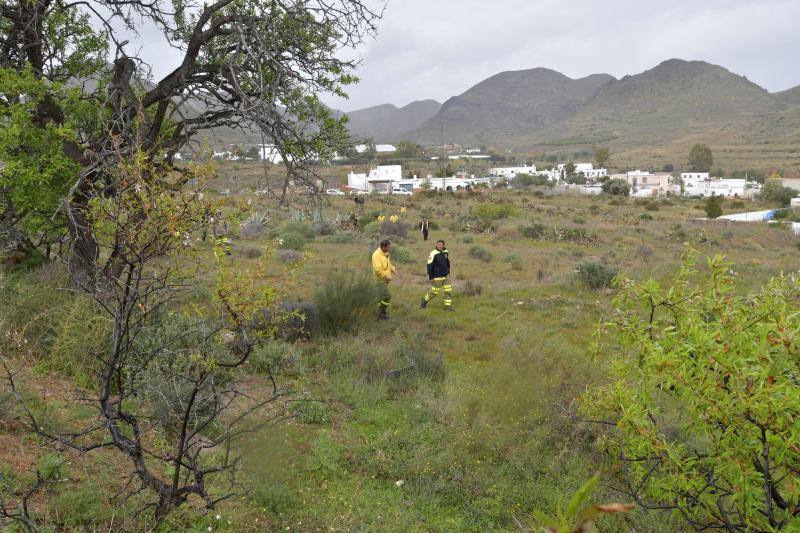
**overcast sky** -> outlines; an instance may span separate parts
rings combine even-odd
[[[357,72],[361,84],[349,87],[350,100],[324,99],[328,104],[347,111],[385,103],[401,106],[415,100],[433,98],[442,101],[501,71],[548,67],[574,78],[602,72],[618,77],[642,72],[669,58],[696,59],[718,64],[746,77],[773,92],[800,85],[800,0],[462,0],[390,0],[377,35],[358,51],[363,61]],[[145,55],[154,65],[157,73],[163,73],[170,55],[162,50],[144,48]]]

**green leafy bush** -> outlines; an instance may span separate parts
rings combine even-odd
[[[778,180],[767,180],[762,187],[760,195],[760,199],[767,202],[783,207],[789,206],[792,198],[796,197],[799,194],[794,189],[783,187]]]
[[[395,262],[405,264],[410,264],[416,262],[413,252],[411,249],[396,245],[391,248],[390,256],[392,261]]]
[[[724,200],[724,197],[715,195],[713,195],[706,199],[704,205],[704,209],[706,214],[708,218],[717,218],[722,215],[722,204]]]
[[[288,233],[283,233],[279,236],[278,241],[281,248],[299,251],[303,250],[308,241],[304,235],[298,232],[286,232]]]
[[[337,272],[327,278],[317,290],[314,297],[321,331],[325,334],[331,336],[353,331],[374,315],[378,299],[378,293],[375,280],[368,276],[356,274],[352,272]]]
[[[334,234],[326,237],[325,242],[337,244],[350,244],[356,241],[357,236],[353,233],[349,232],[338,232]]]
[[[470,257],[477,259],[486,263],[491,262],[493,258],[493,254],[489,251],[482,247],[475,245],[470,248],[469,253]]]
[[[614,279],[617,275],[617,271],[601,263],[593,262],[581,262],[576,265],[576,270],[581,281],[590,288],[595,290],[610,287]]]
[[[630,190],[630,186],[626,180],[616,179],[610,179],[606,181],[602,184],[602,188],[603,192],[610,195],[615,196],[628,197]]]
[[[514,253],[515,254],[510,254],[505,257],[503,261],[510,264],[512,270],[519,271],[523,270],[523,260],[518,254]]]
[[[795,472],[800,461],[800,433],[798,429],[800,359],[797,354],[800,319],[800,279],[793,275],[774,278],[764,287],[748,294],[737,286],[742,280],[721,256],[709,259],[703,273],[697,271],[694,251],[688,252],[672,282],[666,287],[653,280],[640,282],[624,281],[608,321],[600,326],[594,348],[598,363],[610,369],[612,379],[608,383],[592,386],[580,402],[584,417],[608,422],[596,427],[601,436],[598,443],[613,470],[642,500],[673,510],[675,518],[688,520],[688,525],[703,524],[706,529],[726,531],[797,531],[800,525],[796,507],[800,494]]]
[[[45,481],[52,481],[60,479],[62,475],[63,462],[59,454],[55,453],[49,453],[40,457],[37,461],[37,472],[40,478]]]
[[[313,240],[316,235],[313,225],[305,222],[289,222],[280,227],[279,234],[282,235],[289,233],[294,233],[302,235],[305,239],[309,241]]]
[[[488,202],[480,205],[473,210],[473,216],[478,220],[479,228],[483,231],[489,229],[494,221],[512,217],[518,215],[518,210],[512,205],[508,203],[489,203]]]
[[[257,259],[263,255],[263,248],[256,246],[246,246],[242,248],[242,254],[246,257],[250,259]]]
[[[597,235],[583,228],[573,228],[560,226],[556,226],[552,228],[550,235],[551,239],[557,241],[564,241],[582,244],[596,244],[598,240]]]
[[[254,501],[272,515],[279,515],[290,511],[297,503],[298,498],[288,486],[281,484],[266,484],[260,483],[253,492],[252,497]]]
[[[300,421],[306,424],[322,425],[329,422],[331,415],[330,410],[325,403],[317,400],[300,400],[292,403],[292,414]]]
[[[265,375],[279,371],[284,369],[291,364],[294,356],[294,348],[289,342],[278,340],[270,340],[258,344],[253,350],[248,358],[247,364],[255,373]]]
[[[527,225],[518,227],[520,234],[527,238],[534,239],[538,239],[544,237],[547,231],[547,227],[542,224],[535,221],[530,221]]]
[[[53,505],[57,512],[54,522],[69,531],[95,531],[110,518],[113,511],[107,504],[101,496],[103,492],[99,487],[90,484],[76,487],[67,487],[54,498]]]

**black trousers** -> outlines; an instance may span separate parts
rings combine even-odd
[[[424,239],[426,242],[428,239],[428,234],[429,234],[428,230],[424,230],[422,231]]]

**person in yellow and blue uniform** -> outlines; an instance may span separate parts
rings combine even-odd
[[[421,300],[420,307],[424,309],[432,299],[436,297],[440,292],[444,292],[444,309],[451,312],[453,300],[452,293],[452,286],[449,278],[450,274],[450,265],[449,254],[443,240],[438,240],[436,244],[436,248],[431,252],[427,264],[427,273],[432,285],[430,289]]]
[[[373,252],[372,257],[372,266],[378,287],[379,307],[379,318],[386,321],[389,317],[387,312],[391,298],[388,286],[396,269],[391,263],[389,253],[391,244],[389,240],[385,240],[380,243],[380,247]]]

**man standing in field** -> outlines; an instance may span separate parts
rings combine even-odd
[[[380,243],[380,247],[373,252],[372,257],[372,266],[378,287],[379,295],[379,318],[387,321],[389,317],[387,311],[391,298],[388,286],[396,269],[391,263],[389,253],[391,244],[389,240],[384,240]]]
[[[430,254],[427,265],[427,272],[432,284],[431,288],[422,299],[420,305],[421,308],[426,308],[431,299],[435,298],[440,292],[444,292],[444,307],[445,311],[452,311],[452,286],[449,279],[450,271],[450,265],[449,254],[443,240],[438,240],[435,248]]]
[[[423,218],[421,223],[420,226],[420,231],[422,232],[424,240],[426,241],[428,240],[429,228],[429,222],[427,218]]]

